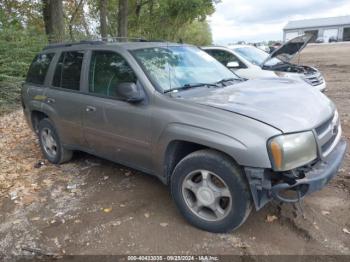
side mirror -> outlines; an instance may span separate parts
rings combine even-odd
[[[143,91],[139,86],[134,83],[130,82],[123,82],[125,83],[120,83],[117,85],[116,92],[117,97],[118,97],[126,101],[131,103],[135,103],[140,102],[144,100],[144,95]]]
[[[239,68],[240,66],[238,62],[236,61],[230,61],[232,62],[228,62],[226,66],[226,67],[231,69],[232,68]]]

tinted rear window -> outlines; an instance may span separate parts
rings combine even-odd
[[[46,74],[47,72],[52,59],[54,57],[54,53],[50,53],[46,54],[40,54],[35,57],[30,67],[27,75],[26,82],[31,83],[43,85],[45,80]]]
[[[64,52],[62,53],[58,62],[56,66],[55,72],[53,80],[53,86],[69,89],[75,90],[79,90],[80,84],[80,80],[81,70],[83,59],[84,53],[81,51],[72,51],[70,52]]]

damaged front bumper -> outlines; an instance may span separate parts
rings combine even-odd
[[[296,170],[293,172],[299,175],[295,177],[288,176],[282,173],[275,173],[270,170],[259,168],[254,168],[246,167],[245,170],[250,186],[251,191],[255,206],[257,210],[261,208],[272,199],[275,199],[283,202],[294,203],[298,201],[306,195],[322,189],[337,173],[342,163],[346,152],[347,144],[345,140],[341,139],[331,153],[324,160],[319,161],[310,168],[305,171]],[[287,194],[292,192],[296,194]]]

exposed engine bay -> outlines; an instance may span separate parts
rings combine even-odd
[[[313,68],[308,66],[299,65],[288,63],[282,63],[271,66],[267,66],[265,64],[262,69],[267,70],[283,72],[294,73],[301,73],[305,75],[311,75],[316,73],[318,71]]]

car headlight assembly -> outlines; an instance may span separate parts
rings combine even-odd
[[[271,138],[268,142],[268,149],[273,169],[276,171],[287,171],[304,165],[309,163],[317,158],[317,147],[314,135],[311,130],[306,132],[297,133],[291,134],[281,135]]]

